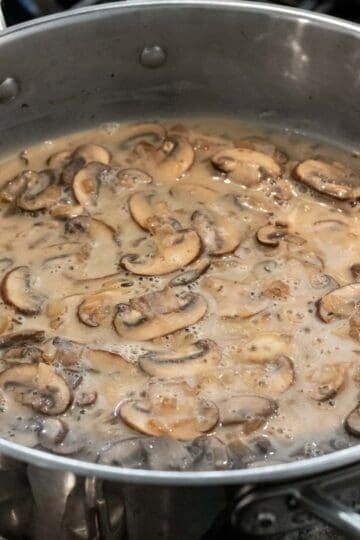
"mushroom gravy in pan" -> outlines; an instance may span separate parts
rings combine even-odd
[[[1,301],[0,310],[0,436],[59,454],[128,467],[185,470],[205,470],[247,467],[315,456],[355,444],[360,434],[360,177],[356,156],[292,136],[260,135],[231,123],[207,122],[112,124],[36,146],[1,164],[0,243]]]

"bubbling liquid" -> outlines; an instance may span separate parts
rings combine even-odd
[[[0,242],[1,297],[0,312],[0,436],[18,443],[77,458],[128,467],[174,470],[207,470],[257,466],[324,454],[355,444],[360,434],[359,390],[360,320],[360,283],[359,174],[356,156],[309,140],[253,130],[215,119],[126,125],[112,124],[31,147],[1,165]]]

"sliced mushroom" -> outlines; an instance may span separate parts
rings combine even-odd
[[[264,295],[275,300],[285,300],[289,297],[290,293],[290,289],[288,285],[284,282],[281,280],[278,280],[271,282],[264,291]]]
[[[46,162],[47,166],[50,168],[62,168],[67,164],[69,160],[71,155],[70,152],[66,151],[59,151],[49,156],[49,157]]]
[[[164,139],[166,135],[166,131],[164,127],[159,124],[155,123],[144,123],[140,124],[136,124],[128,127],[120,137],[119,143],[122,150],[128,150],[133,147],[138,143],[142,141],[145,141],[151,144],[157,144],[161,143]]]
[[[14,346],[5,351],[3,355],[3,360],[8,364],[30,364],[42,361],[44,356],[43,351],[38,347],[31,343],[25,343],[18,345]]]
[[[256,234],[256,238],[258,242],[264,245],[272,247],[278,247],[280,243],[281,239],[285,238],[288,234],[288,225],[284,223],[278,222],[273,223],[275,224],[269,224],[258,229]]]
[[[201,286],[213,296],[217,305],[217,315],[222,318],[249,318],[259,313],[264,310],[269,306],[270,302],[269,298],[265,296],[258,286],[244,283],[232,280],[215,277],[204,277],[201,282]]]
[[[229,217],[213,212],[208,212],[201,210],[196,210],[191,217],[191,224],[200,236],[207,252],[212,255],[223,255],[231,253],[238,247],[243,237],[243,233],[239,225],[229,219]]]
[[[169,288],[145,295],[141,297],[131,299],[128,304],[121,304],[114,320],[114,325],[117,332],[121,337],[132,340],[149,340],[172,333],[178,330],[196,323],[203,318],[207,310],[207,303],[203,297],[195,293],[176,294],[173,289]]]
[[[166,201],[161,200],[159,201],[154,200],[155,196],[155,192],[149,191],[140,191],[131,196],[128,201],[128,205],[131,216],[138,226],[145,230],[150,230],[151,228],[154,217],[165,222],[171,222],[171,211]]]
[[[75,218],[80,216],[84,213],[84,209],[81,205],[67,204],[57,204],[50,209],[50,213],[54,218],[63,219],[70,219]]]
[[[191,440],[202,434],[211,431],[217,424],[219,417],[218,409],[213,403],[200,398],[186,399],[178,393],[171,393],[171,399],[166,398],[161,401],[160,396],[156,404],[152,404],[148,401],[143,400],[135,401],[133,400],[124,402],[120,408],[120,415],[122,420],[132,428],[142,433],[155,436],[168,436],[180,440]]]
[[[29,267],[25,266],[20,266],[13,269],[6,274],[2,280],[1,289],[4,302],[15,307],[19,311],[27,315],[33,315],[39,313],[45,299],[44,296],[35,293],[32,289],[32,278]]]
[[[61,442],[57,442],[53,440],[44,433],[44,429],[40,430],[38,437],[39,439],[40,447],[57,454],[66,456],[76,454],[80,452],[85,446],[85,441],[83,436],[76,432],[72,430],[68,430],[65,436]],[[56,432],[54,426],[54,435]],[[58,433],[62,435],[61,431]],[[49,428],[47,431],[50,432]]]
[[[154,181],[151,175],[140,169],[134,168],[128,168],[120,170],[117,174],[116,177],[115,189],[118,186],[124,189],[133,189],[139,186],[146,184],[150,184]]]
[[[272,415],[276,413],[278,406],[276,401],[269,398],[256,395],[239,395],[229,398],[217,403],[219,411],[220,423],[225,426],[230,425],[239,424],[246,434],[253,432],[265,424],[265,423]]]
[[[171,287],[185,286],[194,282],[202,275],[204,274],[209,267],[211,263],[210,257],[202,256],[189,265],[188,264],[187,269],[170,280],[168,286]]]
[[[335,162],[331,164],[318,160],[310,159],[301,163],[295,168],[294,175],[297,180],[305,184],[320,193],[325,194],[340,200],[344,200],[351,199],[353,195],[353,187],[348,181],[355,178],[355,174],[350,170],[340,164]]]
[[[74,178],[79,171],[86,166],[85,160],[80,157],[75,158],[70,158],[68,162],[64,166],[61,175],[61,181],[63,185],[68,186],[72,186]]]
[[[360,437],[360,405],[357,405],[349,414],[346,418],[345,421],[345,427],[349,434],[355,437]]]
[[[84,160],[85,164],[94,163],[98,163],[106,165],[110,163],[111,159],[111,155],[109,151],[101,145],[93,144],[85,144],[78,147],[74,152],[72,156],[75,160],[78,158]]]
[[[175,179],[184,175],[191,167],[194,161],[194,151],[191,145],[185,137],[178,135],[171,135],[166,138],[159,149],[155,151],[153,158],[156,171],[162,176],[171,179]]]
[[[243,385],[249,390],[264,392],[272,396],[285,392],[293,383],[295,379],[295,372],[293,362],[290,358],[284,355],[279,355],[266,360],[261,357],[254,359],[250,362],[245,361],[239,368]]]
[[[75,404],[79,407],[89,407],[95,404],[97,400],[99,394],[95,391],[89,391],[87,392],[81,392],[76,395]]]
[[[318,315],[324,322],[328,323],[337,318],[339,319],[346,318],[352,315],[357,306],[360,302],[360,283],[355,283],[335,289],[324,296],[318,301],[317,310]]]
[[[138,361],[142,369],[151,376],[162,378],[171,378],[193,376],[206,372],[207,369],[215,367],[219,363],[221,356],[219,347],[212,340],[200,340],[195,343],[188,349],[181,353],[162,351],[150,351],[139,357]]]
[[[32,342],[42,342],[46,339],[46,335],[43,330],[31,329],[24,329],[19,331],[3,335],[0,336],[0,349],[19,345],[23,343]]]
[[[49,209],[51,207],[56,204],[63,194],[61,186],[54,185],[54,175],[52,170],[46,170],[39,173],[34,173],[28,181],[25,189],[18,197],[16,201],[17,202],[17,206],[23,210],[32,212]]]
[[[201,249],[201,241],[199,236],[194,230],[175,230],[169,225],[164,225],[159,227],[155,231],[155,238],[157,246],[157,251],[153,257],[144,259],[134,255],[125,255],[121,260],[121,265],[127,270],[135,274],[152,276],[168,274],[185,267],[199,256]]]
[[[31,170],[25,170],[14,177],[7,182],[5,184],[2,188],[0,193],[1,197],[4,201],[11,202],[15,201],[26,189],[28,184],[34,177],[37,178],[37,173]]]
[[[43,362],[35,365],[24,365],[12,367],[8,369],[0,374],[0,384],[5,391],[12,390],[16,400],[25,405],[30,405],[36,410],[47,415],[56,415],[61,414],[69,407],[71,400],[71,393],[63,378],[55,372],[53,368]]]
[[[109,289],[109,290],[88,296],[85,300],[82,301],[78,308],[77,314],[80,320],[86,325],[92,327],[97,327],[104,324],[110,323],[114,316],[116,305],[123,301],[126,296],[124,289]]]
[[[306,378],[308,383],[310,384],[310,388],[307,390],[307,394],[313,399],[317,401],[325,401],[333,398],[340,392],[344,385],[346,379],[347,365],[339,363],[335,363],[331,364],[326,364],[313,370]]]
[[[79,170],[79,172],[74,177],[72,186],[74,195],[79,204],[83,206],[86,209],[90,209],[96,206],[100,187],[100,178],[101,174],[104,170],[104,166],[98,163],[90,163],[85,167]]]
[[[270,156],[264,153],[249,149],[240,147],[222,150],[213,156],[211,161],[215,168],[228,174],[231,181],[248,186],[252,186],[257,184],[262,180],[269,177],[278,177],[281,173],[281,169],[277,162]]]
[[[207,204],[211,204],[216,202],[219,198],[219,191],[211,187],[193,183],[180,182],[171,188],[170,192],[172,196],[179,197],[184,197],[191,200],[195,199],[201,203]]]
[[[53,418],[49,417],[41,420],[40,428],[38,434],[39,443],[46,448],[50,446],[57,445],[61,444],[67,435],[69,430],[67,424],[62,420],[58,418]]]

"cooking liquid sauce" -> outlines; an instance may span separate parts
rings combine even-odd
[[[216,120],[126,126],[112,124],[31,147],[1,165],[0,250],[1,291],[0,338],[1,436],[19,443],[85,459],[134,467],[168,469],[223,469],[274,463],[327,453],[356,443],[356,414],[348,418],[359,402],[360,350],[357,309],[360,296],[355,265],[360,263],[359,211],[356,196],[356,156],[300,138],[246,129],[236,123]],[[332,184],[323,171],[337,175],[339,192],[325,192]],[[25,173],[25,180],[12,180],[25,170],[45,173]],[[320,163],[315,189],[309,186]],[[355,283],[351,295],[341,288]],[[325,297],[336,289],[341,298]],[[334,160],[353,170],[345,172]],[[27,335],[23,331],[44,331]],[[352,195],[342,195],[348,187]]]

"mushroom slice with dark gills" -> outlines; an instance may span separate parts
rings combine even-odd
[[[257,241],[261,244],[267,246],[274,247],[278,247],[281,240],[287,236],[289,232],[288,229],[288,225],[280,222],[275,223],[266,225],[257,230],[256,237]]]
[[[201,238],[205,249],[209,254],[218,256],[231,253],[236,250],[243,238],[243,232],[239,224],[232,222],[228,216],[213,211],[197,210],[191,215],[191,221],[192,225]]]
[[[0,336],[0,349],[11,347],[18,346],[22,344],[43,342],[46,338],[45,331],[41,330],[33,329],[26,329],[6,334]]]
[[[116,179],[113,183],[113,188],[116,193],[120,189],[133,189],[144,185],[153,183],[153,178],[149,174],[142,170],[137,168],[126,168],[121,170],[116,174]]]
[[[190,348],[182,352],[162,351],[150,351],[139,357],[138,362],[142,369],[151,376],[162,378],[171,378],[191,376],[195,376],[203,373],[207,370],[215,367],[221,359],[221,353],[219,348],[216,343],[207,339],[196,341]]]
[[[247,394],[243,394],[228,398],[222,401],[216,403],[219,410],[219,418],[220,422],[223,426],[234,425],[240,425],[246,434],[253,432],[265,424],[268,419],[277,412],[278,406],[275,400],[262,396]]]
[[[247,284],[233,280],[215,277],[204,277],[201,281],[201,287],[212,295],[216,302],[217,306],[217,315],[222,318],[248,318],[253,316],[269,307],[271,302],[269,298],[264,295],[257,285],[253,285]]]
[[[121,337],[131,340],[139,341],[143,340],[145,341],[170,334],[177,330],[193,325],[203,318],[207,310],[207,301],[201,296],[194,293],[190,293],[176,294],[174,289],[167,288],[162,290],[139,297],[131,299],[128,304],[119,304],[118,311],[114,319],[114,325],[117,332]]]
[[[358,404],[348,415],[345,420],[345,428],[349,434],[355,437],[360,437],[360,404]]]
[[[189,285],[199,279],[201,275],[203,275],[209,267],[211,263],[211,258],[204,255],[194,261],[194,262],[187,266],[187,269],[183,272],[179,273],[178,275],[171,279],[169,283],[169,287],[176,287]]]
[[[13,178],[7,181],[1,189],[0,193],[1,199],[7,202],[12,202],[16,200],[26,189],[28,184],[33,178],[37,178],[37,172],[30,170],[24,170]]]
[[[24,365],[12,367],[8,369],[0,374],[0,385],[6,391],[12,391],[16,400],[25,405],[29,405],[35,410],[47,415],[55,415],[62,414],[69,407],[71,400],[71,392],[63,378],[49,365],[41,362],[34,365]]]
[[[324,296],[318,301],[317,310],[318,315],[324,322],[328,323],[335,319],[342,319],[350,317],[354,312],[360,303],[360,283],[352,283],[352,284],[337,288]]]
[[[2,281],[1,288],[2,295],[4,302],[15,307],[20,312],[26,315],[32,315],[40,313],[43,304],[45,299],[42,295],[35,293],[33,289],[33,279],[29,267],[25,266],[19,266],[9,271],[4,277]]]
[[[77,311],[79,319],[86,325],[92,327],[97,327],[106,324],[110,324],[114,316],[117,304],[122,303],[129,294],[123,289],[118,289],[114,288],[95,294],[90,295],[81,302]]]
[[[201,241],[199,236],[195,231],[188,229],[180,230],[176,230],[169,224],[161,224],[154,228],[154,237],[157,249],[154,256],[148,258],[144,258],[129,254],[122,257],[121,264],[125,269],[135,274],[142,275],[152,276],[168,274],[185,267],[199,256],[201,249]]]
[[[19,196],[16,200],[16,203],[19,208],[23,210],[32,212],[49,209],[59,201],[63,194],[63,189],[58,185],[54,185],[55,177],[52,170],[46,170],[39,173],[34,173],[29,179],[27,183],[26,188]]]
[[[310,159],[299,164],[294,171],[294,177],[299,181],[320,193],[325,194],[340,200],[347,200],[353,198],[354,194],[354,186],[349,183],[357,180],[355,173],[341,164],[336,162],[330,164],[320,160]]]
[[[139,227],[148,231],[153,227],[153,219],[160,220],[165,223],[168,222],[175,225],[176,221],[173,217],[170,207],[166,201],[156,199],[156,193],[153,191],[141,191],[136,193],[135,193],[129,198],[128,203],[129,210],[132,218]]]
[[[125,401],[120,407],[120,415],[122,420],[132,428],[148,435],[159,436],[168,436],[180,440],[191,440],[204,433],[211,431],[217,425],[219,417],[218,409],[214,403],[198,397],[195,390],[184,382],[155,382],[149,384],[148,400],[135,400]]]
[[[99,193],[101,180],[101,176],[107,168],[103,164],[93,162],[78,171],[73,180],[72,187],[74,195],[79,204],[85,209],[88,210],[94,209],[97,204]]]
[[[148,123],[135,124],[127,128],[120,134],[119,140],[120,150],[129,150],[135,147],[138,143],[145,142],[152,145],[159,145],[166,138],[166,129],[162,125],[155,123]]]
[[[270,156],[264,153],[246,148],[239,147],[222,150],[213,156],[211,160],[215,168],[223,172],[228,174],[230,180],[234,182],[247,186],[254,186],[264,179],[278,177],[281,173],[281,169],[278,163]]]
[[[305,390],[307,394],[313,399],[317,401],[325,401],[334,398],[343,388],[345,384],[348,366],[347,364],[337,363],[333,363],[331,364],[326,364],[318,367],[310,372],[306,377],[307,384]]]

